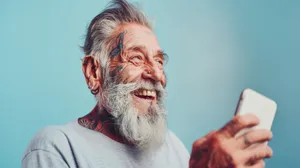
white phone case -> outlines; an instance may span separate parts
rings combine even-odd
[[[239,132],[236,136],[238,136],[252,129],[266,129],[271,130],[272,125],[275,115],[277,109],[277,105],[274,101],[267,97],[253,90],[248,88],[248,89],[243,90],[243,91],[240,97],[239,103],[236,110],[236,114],[234,115],[243,115],[249,113],[251,113],[255,115],[259,118],[260,122],[260,124],[256,126],[249,129],[245,129]]]

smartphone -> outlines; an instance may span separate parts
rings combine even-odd
[[[255,115],[259,118],[260,122],[257,126],[250,128],[244,129],[237,133],[236,137],[241,135],[253,129],[266,129],[271,130],[272,125],[275,115],[277,109],[277,105],[275,101],[251,89],[248,88],[243,90],[240,96],[239,102],[236,109],[235,115],[244,115],[250,113],[254,114]]]

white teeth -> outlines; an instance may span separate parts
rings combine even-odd
[[[148,94],[149,96],[153,96],[153,93],[152,95],[153,91],[148,91]]]
[[[139,90],[135,92],[137,95],[146,96],[150,96],[155,97],[156,93],[155,91],[146,90],[142,89],[144,90]]]
[[[154,98],[156,94],[156,92],[154,91],[152,91],[151,94]]]

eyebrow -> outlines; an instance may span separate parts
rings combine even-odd
[[[169,58],[168,54],[162,50],[158,50],[156,54],[153,56],[158,56],[162,58],[163,60],[167,62]]]
[[[142,52],[143,54],[147,55],[146,52],[147,54],[146,50],[146,46],[142,45],[136,45],[131,47],[130,47],[127,49],[125,50],[127,50],[131,51],[130,50]],[[157,57],[155,56],[161,57],[164,61],[168,61],[169,57],[167,53],[162,50],[158,50],[157,52],[156,50],[156,55],[155,53],[153,57]]]

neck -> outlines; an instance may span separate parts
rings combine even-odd
[[[91,112],[85,116],[78,119],[78,123],[82,126],[95,131],[99,132],[112,139],[113,140],[117,141],[117,142],[129,145],[133,145],[132,144],[122,137],[118,130],[114,121],[114,120],[113,116],[108,113],[104,108],[100,108],[98,102],[97,104]]]

